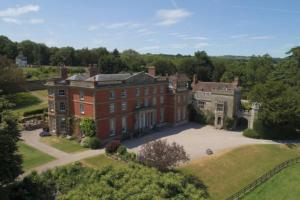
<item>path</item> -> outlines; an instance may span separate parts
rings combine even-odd
[[[104,149],[96,150],[87,150],[82,152],[76,153],[67,153],[59,150],[44,143],[39,140],[40,139],[39,132],[42,130],[40,129],[32,131],[22,131],[22,137],[21,137],[26,144],[31,146],[39,150],[56,158],[56,160],[47,163],[43,165],[41,165],[30,170],[23,174],[22,176],[24,176],[28,174],[32,171],[42,172],[55,167],[64,165],[77,161],[90,157],[98,155],[104,153]]]

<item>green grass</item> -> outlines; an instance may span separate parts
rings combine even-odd
[[[20,154],[22,155],[23,159],[23,169],[25,172],[33,168],[51,161],[55,159],[55,158],[36,149],[22,142],[19,142],[18,145]]]
[[[45,143],[53,147],[65,152],[69,153],[73,153],[83,151],[88,149],[83,147],[75,140],[69,140],[65,138],[56,136],[51,136],[49,137],[42,137],[40,140]]]
[[[260,176],[278,164],[288,159],[299,156],[300,152],[300,145],[289,147],[285,145],[270,145],[252,145],[240,147],[226,153],[222,153],[218,155],[214,155],[206,159],[202,159],[198,161],[194,161],[180,168],[181,171],[192,174],[200,178],[207,187],[211,199],[224,199],[238,191],[243,187],[247,185]]]
[[[265,183],[252,192],[246,196],[245,197],[244,199],[249,200],[257,200],[255,199],[264,200],[270,200],[268,199],[276,200],[295,199],[299,199],[300,195],[300,163],[297,163],[297,164],[290,166],[282,171],[281,172],[270,179]]]
[[[38,91],[25,92],[17,93],[16,96],[15,100],[13,101],[16,105],[15,109],[14,107],[12,112],[19,116],[23,116],[24,112],[26,112],[38,109],[46,108],[48,107],[47,94],[47,90],[36,90]]]
[[[90,167],[94,169],[101,169],[105,167],[110,165],[116,167],[121,167],[126,165],[126,163],[122,161],[115,160],[106,156],[105,154],[103,154],[93,157],[82,160],[81,163],[83,163],[85,166]]]

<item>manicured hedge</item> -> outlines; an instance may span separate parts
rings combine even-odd
[[[24,118],[25,117],[32,115],[39,114],[43,114],[43,113],[48,111],[48,108],[40,108],[38,109],[37,109],[29,111],[25,111],[23,114]]]

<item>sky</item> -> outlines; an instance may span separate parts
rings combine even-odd
[[[210,55],[262,55],[267,53],[274,57],[284,57],[290,48],[300,45],[300,0],[294,0],[96,0],[0,0],[0,35],[4,35],[15,41],[30,40],[48,45],[57,47],[70,46],[77,48],[90,48],[105,47],[110,50],[116,48],[120,51],[130,48],[142,53],[191,54],[199,50],[204,50]]]

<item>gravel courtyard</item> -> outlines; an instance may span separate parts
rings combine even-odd
[[[223,150],[249,144],[271,144],[276,142],[269,140],[261,140],[248,138],[243,136],[241,132],[221,130],[216,129],[212,126],[202,126],[198,124],[194,123],[188,123],[188,124],[172,128],[168,128],[141,138],[130,140],[128,140],[123,143],[126,147],[132,151],[136,152],[140,149],[141,145],[149,141],[160,139],[167,139],[169,143],[174,141],[179,144],[184,146],[185,149],[192,159],[197,159],[206,156],[206,149],[210,148],[215,153],[219,152]]]

